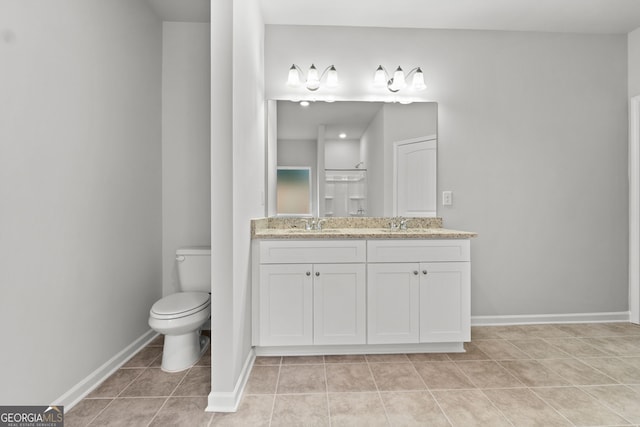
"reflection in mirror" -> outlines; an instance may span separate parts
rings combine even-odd
[[[404,214],[408,216],[435,216],[436,196],[436,161],[437,103],[398,104],[394,103],[345,101],[332,103],[314,102],[305,107],[294,101],[269,101],[267,144],[268,168],[267,172],[268,194],[267,212],[269,216],[284,214],[276,206],[276,169],[284,167],[308,167],[311,174],[311,204],[309,216],[392,216]],[[419,191],[418,196],[408,195],[414,206],[419,201],[426,207],[409,214],[398,212],[398,196],[407,198],[407,191],[398,191],[398,172],[402,172],[408,163],[421,173],[401,175],[413,192]],[[429,140],[429,154],[422,152],[413,159],[398,159],[398,146]]]
[[[311,201],[311,169],[308,167],[278,167],[277,172],[277,214],[284,216],[308,216],[312,214]]]

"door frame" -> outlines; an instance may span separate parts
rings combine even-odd
[[[629,113],[629,169],[628,173],[629,183],[629,302],[630,322],[640,324],[640,95],[630,98]]]

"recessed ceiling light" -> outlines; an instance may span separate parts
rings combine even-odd
[[[342,132],[344,133],[340,133],[339,136],[339,138],[344,139],[345,139],[347,135],[345,134],[347,133]]]
[[[310,105],[309,101],[301,101],[300,104],[302,107],[306,107]]]

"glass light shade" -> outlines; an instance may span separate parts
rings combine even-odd
[[[319,88],[320,84],[318,72],[315,66],[314,67],[313,63],[309,69],[307,76],[306,85],[307,89],[312,90],[316,90]]]
[[[412,86],[414,90],[421,91],[427,88],[426,87],[424,80],[424,76],[422,70],[418,67],[413,77]]]
[[[334,88],[338,86],[338,75],[337,71],[333,65],[329,68],[326,81],[326,86],[330,88]]]
[[[297,70],[295,65],[292,65],[289,71],[287,83],[288,86],[296,87],[300,85],[300,78],[298,70]]]
[[[404,72],[400,66],[398,66],[398,67],[394,73],[393,78],[393,83],[391,88],[396,91],[401,89],[405,87],[406,85]]]
[[[373,86],[374,84],[374,87],[382,88],[386,87],[387,83],[387,77],[385,72],[382,66],[380,65],[379,65],[375,72]]]

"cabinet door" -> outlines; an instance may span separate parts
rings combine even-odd
[[[365,264],[315,264],[314,269],[314,344],[366,344],[366,299]]]
[[[451,342],[470,341],[470,262],[446,262],[444,263],[420,263],[420,342]]]
[[[260,345],[265,346],[294,345],[307,345],[312,344],[312,264],[272,264],[260,266]]]
[[[367,303],[368,344],[417,343],[419,336],[419,265],[415,263],[381,263],[368,265]]]

